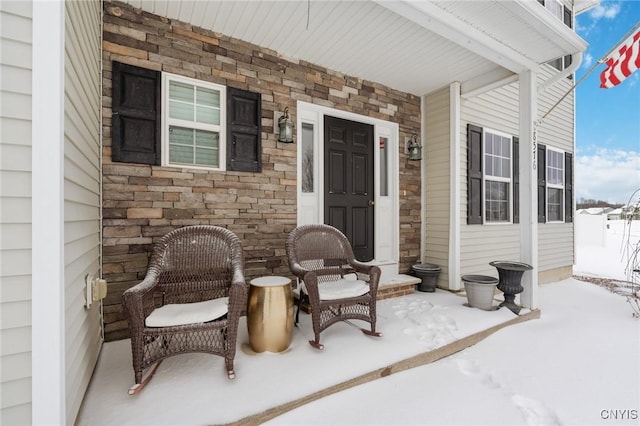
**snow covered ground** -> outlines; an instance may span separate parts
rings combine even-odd
[[[300,407],[268,422],[275,425],[640,425],[640,320],[632,318],[632,311],[624,298],[593,284],[570,279],[540,287],[541,318],[502,329],[474,346],[449,357],[346,390]],[[438,291],[379,302],[379,329],[385,333],[381,339],[366,337],[347,324],[334,325],[323,333],[324,352],[315,351],[305,342],[310,336],[309,316],[301,315],[302,326],[295,330],[291,350],[283,354],[252,354],[243,346],[236,358],[237,380],[226,381],[221,358],[198,354],[175,357],[164,362],[144,392],[132,397],[125,394],[132,381],[129,341],[106,343],[78,420],[78,425],[109,424],[208,424],[228,422],[311,393],[384,365],[443,345],[512,318],[513,314],[505,309],[488,312],[463,306],[465,299],[444,291]],[[625,279],[624,272],[619,276],[620,251],[615,227],[609,227],[605,243],[578,245],[576,273]],[[247,341],[243,334],[238,341]]]
[[[501,330],[480,343],[448,358],[332,395],[283,415],[268,423],[275,425],[588,425],[640,425],[640,320],[632,318],[632,311],[624,298],[595,285],[572,279],[540,287],[541,318]],[[621,279],[627,279],[624,251],[640,239],[640,223],[635,221],[630,234],[623,221],[611,221],[600,244],[582,244],[577,247],[576,274]],[[593,228],[578,228],[578,232],[594,232]]]
[[[541,290],[542,318],[503,329],[474,346],[450,357],[335,394],[285,414],[267,423],[275,425],[605,425],[640,425],[640,321],[633,319],[624,298],[597,286],[570,279],[561,282],[543,286]]]

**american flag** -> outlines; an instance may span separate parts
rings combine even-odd
[[[636,26],[636,30],[623,42],[616,46],[608,56],[603,59],[608,67],[600,74],[601,88],[610,88],[618,85],[640,67],[640,27]]]

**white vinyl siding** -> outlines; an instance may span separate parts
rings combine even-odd
[[[31,101],[32,10],[30,2],[4,1],[0,3],[0,226],[0,330],[0,393],[2,397],[0,424],[15,425],[31,423],[31,204]]]
[[[572,223],[547,223],[538,227],[538,239],[539,265],[541,270],[548,270],[573,265],[574,258],[573,253],[574,244],[573,237],[573,228]]]
[[[64,189],[64,241],[65,355],[66,417],[70,424],[74,422],[97,360],[102,340],[101,326],[102,322],[100,302],[94,303],[89,310],[85,309],[85,277],[88,273],[99,278],[100,266],[100,213],[101,209],[100,176],[101,148],[100,136],[101,120],[101,1],[66,2],[65,39],[65,54]]]
[[[496,275],[495,269],[487,264],[490,260],[520,260],[520,245],[519,224],[492,226],[469,225],[463,220],[461,226],[461,274],[479,274]],[[461,112],[461,133],[462,147],[466,146],[467,135],[466,124],[470,123],[486,128],[494,129],[506,134],[519,135],[518,81],[475,97],[462,99]],[[538,224],[539,237],[538,248],[539,255],[538,272],[573,265],[574,258],[573,237],[573,223]],[[573,113],[574,97],[571,93],[543,122],[538,128],[539,143],[573,153],[574,118]],[[570,87],[572,81],[566,80],[558,83],[539,95],[538,102],[538,118],[541,118]],[[467,154],[466,149],[461,149],[461,217],[467,217]],[[542,65],[538,74],[538,83],[541,83],[558,71],[547,65]],[[529,166],[520,162],[520,168]]]
[[[470,123],[496,131],[503,135],[519,135],[518,114],[519,109],[518,100],[518,83],[513,83],[472,98],[462,99],[461,106],[461,159],[461,218],[467,217],[467,134],[466,125]],[[461,246],[460,261],[461,275],[470,274],[483,274],[496,276],[496,270],[487,263],[494,260],[520,260],[520,237],[519,224],[506,223],[498,226],[488,225],[468,225],[464,219],[461,222]]]
[[[448,87],[426,97],[425,132],[425,141],[423,145],[423,158],[426,182],[424,212],[425,234],[424,261],[438,265],[441,269],[438,280],[438,285],[445,288],[449,287],[449,251],[450,207],[450,120],[449,116],[450,108],[450,91]]]
[[[575,260],[574,247],[574,230],[573,223],[555,223],[538,224],[538,252],[539,270],[544,271],[573,265]],[[545,144],[548,150],[553,149],[574,153],[574,130],[575,126],[574,107],[574,92],[571,92],[544,120],[538,128],[539,143]],[[538,114],[539,118],[550,110],[555,103],[571,88],[573,81],[568,79],[564,79],[547,89],[544,93],[540,94],[538,101]],[[539,83],[556,74],[558,71],[547,65],[543,65],[539,72]],[[564,209],[573,209],[573,206],[564,205]]]
[[[571,92],[544,120],[538,128],[538,136],[542,144],[567,152],[574,152],[574,128],[575,124],[574,117],[574,92]],[[538,102],[538,117],[540,118],[549,111],[556,102],[571,88],[573,81],[568,79],[561,79],[563,80],[550,87],[544,92],[539,95]],[[538,74],[540,83],[559,72],[549,65],[542,65]]]

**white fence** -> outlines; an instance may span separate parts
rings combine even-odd
[[[607,222],[606,215],[599,215],[577,214],[575,217],[575,233],[576,245],[593,245],[605,247],[607,246]],[[618,223],[623,221],[614,221]]]

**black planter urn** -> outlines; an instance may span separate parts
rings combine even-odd
[[[525,263],[513,261],[492,261],[489,264],[497,269],[499,277],[499,281],[497,288],[504,293],[504,301],[498,306],[500,307],[505,306],[506,307],[516,314],[519,314],[521,307],[515,303],[515,296],[525,290],[521,284],[522,277],[525,272],[534,268],[530,265]]]

